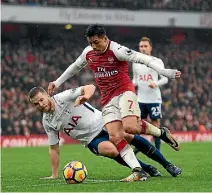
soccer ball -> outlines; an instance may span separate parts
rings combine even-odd
[[[87,170],[84,164],[79,161],[72,161],[65,165],[65,166],[63,170],[63,175],[66,182],[68,184],[82,183],[86,178],[88,173],[87,174]]]

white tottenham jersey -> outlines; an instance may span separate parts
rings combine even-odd
[[[162,103],[161,92],[159,86],[161,86],[167,83],[168,82],[168,78],[158,74],[156,71],[150,68],[145,65],[137,64],[138,63],[133,63],[133,83],[138,87],[138,91],[137,93],[138,97],[138,101],[142,103]],[[161,67],[162,68],[164,68],[164,64],[161,59],[155,58],[154,56],[155,61],[157,61],[157,65]],[[157,87],[153,89],[148,86],[148,85],[152,82],[156,83]],[[160,75],[161,78],[159,79],[158,79]]]
[[[59,131],[63,131],[72,138],[79,140],[82,144],[86,145],[90,143],[102,130],[103,126],[102,117],[102,113],[87,103],[74,107],[74,103],[77,97],[81,95],[81,87],[78,88],[67,90],[56,95],[52,97],[56,105],[55,111],[52,113],[43,113],[43,125],[46,132],[48,136],[49,145],[56,145],[59,141]]]

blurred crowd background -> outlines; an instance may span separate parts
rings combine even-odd
[[[137,10],[146,9],[167,10],[174,10],[195,11],[211,11],[212,9],[212,1],[210,0],[0,0],[3,2],[1,3],[6,3],[15,5],[20,4],[18,5],[40,6],[62,6],[66,7],[68,6],[94,8],[111,8],[120,9]]]
[[[61,75],[64,70],[78,57],[87,45],[84,35],[84,31],[87,26],[74,25],[67,28],[62,25],[49,25],[2,23],[2,30],[1,61],[1,96],[1,115],[2,135],[29,135],[35,133],[44,133],[41,121],[41,113],[37,112],[28,101],[28,91],[35,86],[41,86],[47,88],[49,82],[54,80]],[[211,41],[212,34],[211,30],[205,29],[150,28],[144,27],[118,27],[106,26],[109,38],[133,49],[138,50],[138,42],[142,36],[146,36],[152,39],[153,45],[153,55],[162,59],[166,68],[176,68],[182,71],[182,79],[178,81],[173,80],[169,80],[169,83],[161,88],[163,99],[162,111],[163,113],[162,124],[174,131],[199,131],[203,132],[212,130],[212,67],[212,39]],[[2,3],[28,5],[49,5],[97,7],[111,7],[131,9],[167,9],[192,11],[203,10],[212,10],[212,1],[208,0],[193,0],[189,1],[177,0],[148,0],[141,4],[141,1],[124,0],[123,5],[119,0],[115,1],[107,0],[109,1],[86,0],[82,1],[74,0],[69,1],[63,0],[2,0]],[[89,69],[85,68],[81,72],[64,83],[58,92],[67,89],[90,83],[94,83],[93,76]],[[97,90],[94,97],[89,102],[95,107],[101,110],[99,90]],[[131,70],[131,65],[129,64],[130,75],[132,75]]]

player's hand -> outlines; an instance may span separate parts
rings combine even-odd
[[[52,176],[54,175],[51,176],[39,178],[42,180],[46,180],[57,179],[59,177],[57,176]]]
[[[153,89],[157,87],[157,85],[153,82],[151,82],[148,86]]]
[[[79,96],[75,101],[74,105],[75,107],[80,105],[88,101],[89,99],[90,98],[85,95],[81,95],[83,96]]]
[[[47,91],[49,95],[53,95],[51,94],[55,91],[56,87],[54,83],[52,82],[50,82],[48,87],[48,91]]]

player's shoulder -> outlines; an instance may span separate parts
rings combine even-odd
[[[90,51],[93,51],[93,49],[90,45],[88,46],[83,50],[82,55],[86,56]]]
[[[109,49],[113,51],[118,50],[123,46],[118,43],[113,41],[112,41],[111,40]]]
[[[55,102],[56,105],[61,104],[62,104],[66,101],[63,100],[63,95],[65,94],[62,94],[66,91],[63,91],[59,93],[55,95],[54,95],[51,97]]]
[[[110,50],[112,50],[115,55],[118,59],[123,61],[124,60],[130,55],[133,54],[133,51],[125,46],[122,45],[116,42],[112,41],[111,40],[110,46]]]
[[[162,60],[161,59],[154,56],[150,56],[153,57],[151,58],[160,62],[162,62]]]

